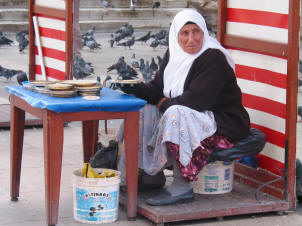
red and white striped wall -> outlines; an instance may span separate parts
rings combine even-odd
[[[48,16],[37,14],[37,18],[39,27],[40,36],[42,51],[45,67],[46,73],[48,80],[65,80],[65,76],[66,52],[66,29],[65,20],[63,19]],[[65,8],[65,0],[36,0],[36,5],[41,6],[64,10]],[[35,67],[36,75],[35,73],[36,80],[41,80],[42,76],[41,63],[38,54],[37,40],[36,38],[35,49],[35,60],[36,64]]]
[[[232,56],[236,64],[236,72],[237,80],[243,94],[243,103],[250,116],[252,127],[257,128],[266,134],[267,138],[267,142],[263,151],[258,155],[259,159],[259,166],[278,174],[279,169],[284,169],[284,156],[286,125],[286,97],[287,75],[287,59],[245,50],[232,48],[228,49]],[[227,5],[227,14],[226,33],[232,35],[241,37],[267,41],[286,44],[288,41],[288,18],[289,4],[288,0],[228,0]]]

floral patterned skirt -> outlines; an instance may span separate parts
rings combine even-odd
[[[191,160],[188,165],[184,166],[179,162],[179,145],[170,142],[166,142],[167,148],[172,154],[175,159],[178,166],[182,175],[190,182],[195,181],[197,181],[198,177],[197,178],[198,174],[207,163],[208,160],[210,155],[214,149],[219,148],[228,149],[226,148],[231,148],[234,144],[229,141],[228,140],[228,139],[220,135],[216,134],[215,134],[200,142],[201,146],[194,150]]]

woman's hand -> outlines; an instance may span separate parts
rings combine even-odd
[[[162,98],[161,98],[157,105],[158,108],[160,108],[161,104],[168,98],[164,97]]]

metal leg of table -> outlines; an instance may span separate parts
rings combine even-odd
[[[62,166],[63,140],[63,115],[47,110],[43,110],[43,125],[44,147],[44,157],[45,179],[45,189],[46,211],[48,225],[53,225],[57,224],[58,220],[59,194],[60,195],[61,170]]]
[[[10,178],[11,186],[11,200],[13,201],[17,201],[19,196],[20,179],[21,171],[22,156],[23,144],[24,134],[25,116],[25,112],[19,108],[15,107],[13,103],[11,103],[11,129],[10,134],[11,132],[10,143],[10,152],[11,158],[10,156],[11,172]]]
[[[127,214],[129,220],[135,220],[137,212],[137,192],[138,172],[138,168],[139,134],[139,112],[127,112],[124,127],[124,140],[125,146],[126,168],[126,172],[127,194]]]

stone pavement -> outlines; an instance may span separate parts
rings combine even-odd
[[[37,226],[46,225],[45,216],[44,185],[44,173],[43,136],[41,128],[26,128],[24,136],[24,143],[20,190],[20,197],[18,202],[11,202],[9,189],[10,183],[9,177],[10,173],[10,130],[0,130],[0,157],[1,161],[0,170],[0,226]],[[62,174],[59,215],[59,219],[58,226],[74,226],[89,225],[77,222],[73,218],[73,204],[71,176],[73,171],[82,167],[82,152],[81,129],[80,123],[73,122],[64,128],[64,144]],[[159,48],[155,51],[146,45],[139,43],[134,45],[133,50],[126,50],[122,47],[109,48],[109,44],[107,41],[110,37],[108,33],[97,33],[96,38],[102,45],[102,49],[91,53],[86,47],[82,51],[85,60],[92,63],[95,69],[95,74],[87,78],[95,80],[97,74],[104,78],[106,74],[106,68],[118,60],[119,56],[124,55],[127,62],[129,62],[132,53],[136,53],[137,58],[149,59],[154,56],[164,54],[165,48]],[[275,226],[302,226],[302,205],[298,204],[296,209],[287,211],[286,215],[278,216],[273,213],[258,214],[239,216],[225,217],[222,222],[212,219],[172,223],[166,225],[200,225],[223,226],[266,226],[270,225]],[[21,69],[28,72],[28,51],[24,54],[19,54],[16,46],[0,47],[0,65],[7,68],[14,69]],[[106,225],[154,225],[142,216],[138,216],[136,221],[128,221],[125,208],[120,205],[118,221]],[[5,78],[0,77],[0,104],[8,103],[8,93],[3,89],[7,85],[17,84],[15,78],[7,82]],[[298,156],[301,156],[302,140],[301,123],[297,123],[297,148]],[[117,127],[121,121],[118,120],[109,120],[109,127]],[[134,34],[139,37],[144,31]],[[14,39],[14,34],[9,34],[12,39]],[[299,104],[301,99],[299,94]],[[102,127],[104,123],[100,123]]]

